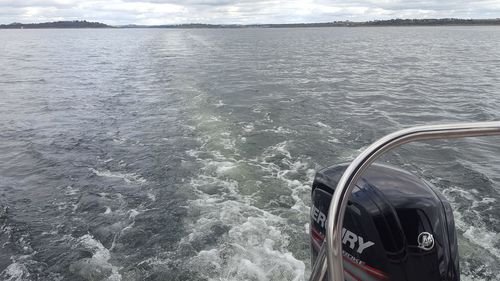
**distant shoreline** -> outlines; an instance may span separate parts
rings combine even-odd
[[[377,27],[400,26],[500,26],[500,18],[494,19],[463,19],[445,18],[443,19],[402,19],[380,20],[360,22],[344,21],[337,21],[321,23],[302,23],[280,24],[250,24],[246,25],[234,24],[201,24],[197,23],[185,24],[151,25],[129,25],[113,26],[97,22],[79,21],[64,21],[37,23],[22,23],[0,24],[0,29],[71,29],[76,28],[80,29],[97,28],[116,28],[120,29],[127,28],[158,28],[179,29],[212,28],[293,28],[316,27]]]

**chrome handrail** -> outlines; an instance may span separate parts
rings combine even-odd
[[[401,130],[388,135],[380,139],[371,145],[366,149],[356,158],[352,162],[347,168],[339,181],[332,197],[329,209],[326,226],[326,242],[324,241],[312,270],[310,281],[322,281],[327,271],[329,281],[344,281],[343,262],[342,255],[341,234],[347,203],[351,193],[354,188],[357,181],[368,167],[383,154],[397,147],[410,142],[426,140],[484,136],[500,135],[500,121],[493,122],[464,123],[458,124],[436,125],[415,127]]]

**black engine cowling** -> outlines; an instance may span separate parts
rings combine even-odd
[[[434,190],[430,184],[410,173],[392,166],[374,164],[364,174],[357,184],[349,200],[344,220],[342,234],[344,269],[345,280],[443,281],[460,281],[457,241],[453,215],[450,205],[443,196]],[[311,237],[312,261],[314,262],[325,235],[326,216],[334,190],[347,165],[340,165],[327,168],[317,173],[313,183],[310,232]]]

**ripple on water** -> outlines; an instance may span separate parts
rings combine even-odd
[[[0,59],[0,138],[0,206],[9,207],[0,213],[0,280],[30,280],[34,275],[43,280],[163,280],[181,281],[214,280],[305,280],[310,268],[307,229],[311,182],[315,169],[350,160],[378,137],[403,127],[433,123],[477,121],[500,119],[499,33],[496,27],[423,27],[415,28],[360,28],[192,30],[146,30],[18,31],[0,32],[0,42],[5,42]],[[405,147],[387,158],[429,179],[444,175],[437,185],[453,204],[459,235],[463,280],[499,280],[498,193],[498,141],[472,139],[465,143],[440,145],[437,150],[428,150],[426,145]]]

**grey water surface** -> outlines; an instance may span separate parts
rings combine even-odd
[[[456,122],[500,120],[500,27],[372,27],[366,28],[246,29],[192,29],[0,30],[0,280],[306,280],[310,271],[308,229],[311,180],[316,169],[350,160],[377,138],[396,130],[415,125]],[[434,183],[453,205],[459,236],[462,280],[500,280],[500,137],[409,144],[382,159],[415,173]]]

